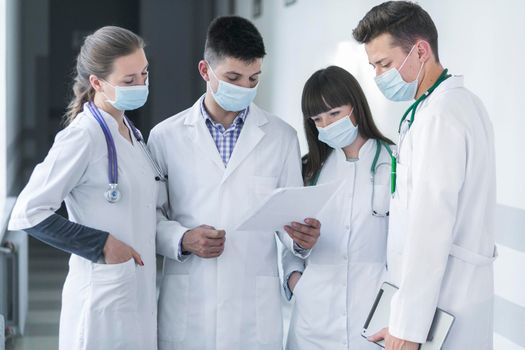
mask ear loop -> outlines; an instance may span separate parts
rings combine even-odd
[[[421,81],[418,80],[421,72],[422,72],[422,70],[424,66],[425,62],[423,62],[420,68],[416,77],[415,81],[418,81],[418,89],[419,87],[419,86],[421,82]]]
[[[207,61],[205,61],[208,66],[209,69],[217,81],[219,82],[220,80],[215,73],[212,67],[211,68],[211,64]]]
[[[409,52],[402,63],[398,69],[399,73],[401,71],[405,64],[408,58],[411,54],[416,46],[416,44],[414,44]]]
[[[400,72],[407,60],[410,55],[413,51],[417,44],[414,44],[401,65],[398,69],[398,72]],[[425,63],[424,61],[421,65],[417,75],[414,81],[416,81],[418,80]]]
[[[348,116],[348,119],[349,117],[351,123],[353,124],[351,117],[353,113],[355,107],[352,107],[352,108]],[[356,128],[358,126],[356,125],[355,125]],[[356,123],[357,124],[357,120]]]
[[[212,68],[210,63],[209,62],[205,60],[206,64],[207,64],[210,71],[217,81],[217,92],[219,87],[221,81],[217,76]],[[211,84],[211,78],[210,81],[207,82],[208,85],[209,83],[210,88],[212,92],[213,93],[217,93],[215,92],[214,92],[212,87]]]
[[[110,83],[104,79],[98,79],[100,80],[107,84],[113,88],[115,92],[115,100],[110,100],[108,96],[107,96],[105,92],[101,91],[104,96],[106,97],[106,101],[104,101],[112,104],[116,102],[117,98],[117,90],[115,86],[114,86]]]

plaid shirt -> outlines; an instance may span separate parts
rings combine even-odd
[[[239,112],[239,113],[227,130],[222,124],[214,122],[207,111],[204,104],[204,98],[201,99],[201,113],[205,120],[207,126],[220,154],[222,160],[225,166],[227,165],[236,144],[249,111],[249,107]]]

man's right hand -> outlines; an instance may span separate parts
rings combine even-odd
[[[224,249],[225,237],[225,230],[216,230],[214,227],[206,225],[201,225],[186,232],[183,237],[182,242],[182,246],[183,252],[189,252],[203,258],[215,258],[221,255]]]
[[[139,253],[132,248],[128,245],[109,234],[103,249],[103,253],[106,264],[117,264],[126,262],[133,258],[138,265],[144,266],[144,264]]]

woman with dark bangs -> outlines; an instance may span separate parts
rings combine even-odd
[[[305,185],[313,185],[336,181],[344,183],[338,192],[325,207],[319,218],[323,224],[319,241],[306,260],[302,260],[284,251],[283,262],[285,280],[284,287],[289,299],[295,294],[295,301],[286,349],[379,349],[377,345],[370,343],[360,335],[364,324],[386,270],[386,249],[391,182],[391,141],[382,135],[374,123],[367,100],[357,80],[349,72],[339,67],[331,66],[314,73],[305,84],[302,96],[302,109],[309,152],[303,159],[303,176]]]

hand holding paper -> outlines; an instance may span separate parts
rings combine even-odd
[[[293,240],[297,244],[304,249],[309,249],[313,248],[319,237],[320,233],[321,223],[316,219],[308,218],[304,220],[305,224],[297,222],[292,222],[291,225],[285,225],[284,229]]]
[[[274,232],[280,230],[294,222],[298,223],[302,223],[305,218],[316,218],[327,203],[339,188],[342,183],[338,181],[316,186],[304,187],[284,188],[276,189],[261,205],[248,215],[244,221],[238,226],[237,230],[242,231],[269,231]],[[298,233],[305,234],[304,227],[299,226],[300,231],[292,227],[293,231],[288,232],[289,234],[292,232],[298,237],[304,237]],[[316,227],[316,222],[309,222],[307,226]]]

